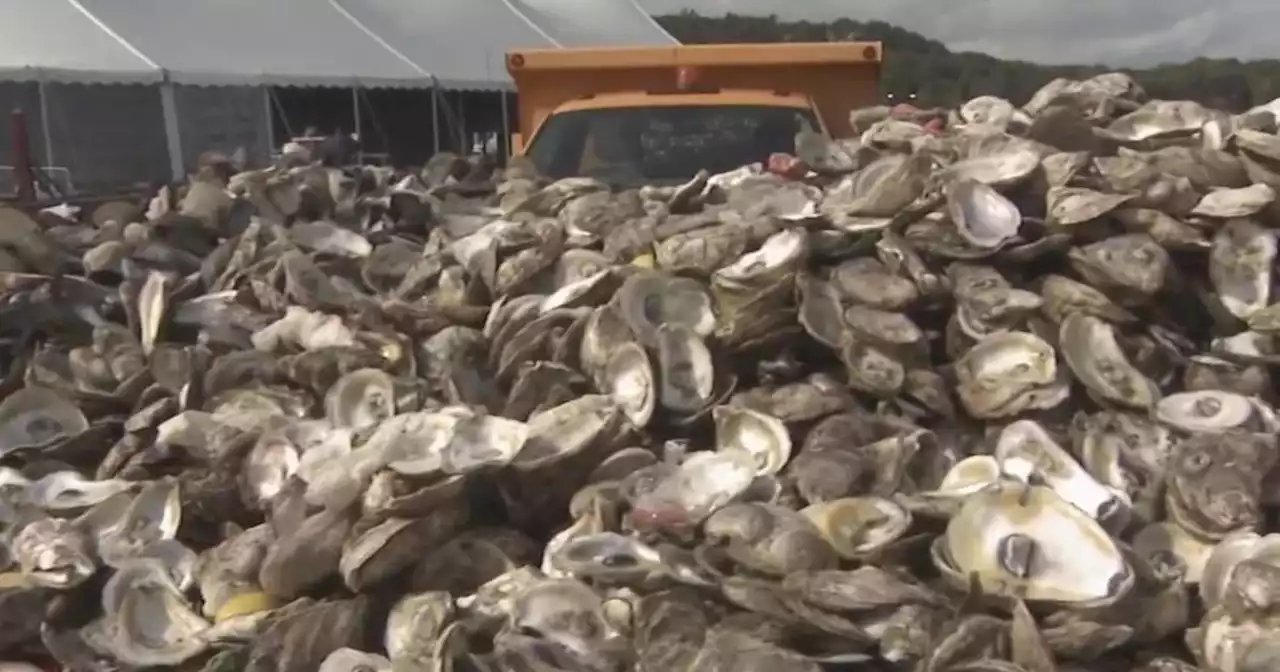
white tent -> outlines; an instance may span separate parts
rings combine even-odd
[[[361,88],[431,89],[434,118],[436,92],[442,89],[511,91],[504,55],[511,50],[609,44],[670,44],[675,41],[629,0],[0,0],[0,95],[31,113],[27,117],[38,158],[47,164],[71,166],[79,186],[96,186],[105,180],[130,181],[166,176],[181,177],[202,148],[243,146],[260,155],[271,149],[272,87],[350,87],[358,131]],[[4,161],[9,134],[0,133],[0,161]]]

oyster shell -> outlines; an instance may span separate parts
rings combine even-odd
[[[394,382],[388,374],[378,369],[361,369],[347,374],[334,383],[325,396],[326,416],[335,427],[361,428],[371,426],[395,414],[395,397]]]
[[[1001,431],[993,453],[1002,474],[1014,478],[1027,484],[1040,483],[1091,517],[1109,527],[1120,528],[1127,522],[1127,504],[1096,480],[1057,443],[1042,426],[1032,420],[1019,420],[1008,425]]]
[[[1237,114],[1189,101],[1151,100],[1133,74],[1105,73],[1050,82],[1026,103],[985,95],[950,109],[874,106],[850,114],[856,137],[832,139],[805,127],[745,129],[779,141],[749,165],[714,175],[697,157],[744,129],[722,124],[693,134],[655,117],[652,132],[621,134],[645,146],[646,171],[688,172],[677,186],[577,176],[570,166],[441,153],[420,170],[352,164],[352,137],[290,143],[271,164],[246,169],[246,155],[201,154],[188,180],[159,188],[146,209],[128,201],[0,213],[0,489],[0,649],[5,659],[67,669],[537,671],[911,669],[920,672],[1260,672],[1280,662],[1280,566],[1274,554],[1278,417],[1272,367],[1280,361],[1280,304],[1273,301],[1280,102]],[[616,155],[598,132],[582,161]]]
[[[1134,573],[1116,544],[1100,525],[1048,489],[1040,486],[991,487],[970,497],[948,524],[946,534],[933,542],[933,560],[945,577],[952,576],[962,582],[973,575],[985,593],[1069,605],[1083,605],[1113,602],[1123,596],[1133,587]]]
[[[991,334],[974,345],[956,363],[957,395],[968,413],[979,418],[1000,418],[1037,408],[1050,408],[1065,400],[1068,392],[1059,377],[1055,350],[1045,341],[1030,333],[1010,331]]]
[[[905,508],[888,499],[873,497],[851,497],[811,505],[801,511],[812,521],[835,551],[844,559],[863,559],[879,553],[904,536],[913,523],[911,515]]]
[[[0,402],[0,456],[23,448],[42,446],[59,439],[72,436],[89,428],[89,423],[82,411],[73,403],[52,389],[32,386],[21,389]]]
[[[647,425],[654,413],[659,393],[658,384],[650,358],[645,349],[636,343],[626,343],[613,351],[605,366],[603,375],[609,382],[609,393],[617,402],[631,423],[637,427],[643,427]]]
[[[1131,363],[1117,342],[1114,328],[1100,319],[1079,313],[1072,313],[1062,321],[1058,338],[1064,358],[1074,374],[1091,392],[1108,401],[1135,408],[1151,408],[1161,396],[1159,388]]]
[[[1171,518],[1189,532],[1203,539],[1218,540],[1235,531],[1250,530],[1258,523],[1260,516],[1262,477],[1276,462],[1275,446],[1271,437],[1238,431],[1192,435],[1178,444],[1170,459],[1167,471],[1165,502]]]
[[[993,188],[974,179],[966,178],[954,182],[950,187],[947,200],[948,212],[956,229],[970,245],[981,248],[998,247],[1016,235],[1022,223],[1022,216],[1017,207]]]
[[[106,615],[110,649],[117,658],[130,664],[144,666],[177,665],[203,652],[210,643],[206,636],[211,625],[189,608],[178,588],[169,581],[167,574],[157,564],[142,562],[119,568],[103,589],[103,610]]]
[[[774,475],[780,472],[790,459],[792,450],[790,435],[784,424],[775,417],[746,408],[735,406],[717,406],[713,410],[717,441],[717,449],[721,451],[741,451],[750,455],[757,465],[758,474],[763,476]]]

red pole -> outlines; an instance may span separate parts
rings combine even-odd
[[[11,116],[11,128],[13,148],[13,163],[17,185],[17,195],[21,202],[28,203],[35,200],[35,185],[31,159],[31,153],[24,110],[14,109]]]

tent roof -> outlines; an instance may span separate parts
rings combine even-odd
[[[0,0],[0,79],[7,81],[45,81],[95,83],[147,83],[160,81],[163,77],[161,69],[126,42],[120,39],[69,0]]]
[[[671,45],[679,43],[633,0],[509,0],[520,12],[531,19],[562,47],[632,46]]]
[[[394,51],[347,16],[340,8],[324,0],[77,0],[86,10],[168,72],[174,83],[201,85],[271,85],[300,86],[431,87],[431,75]],[[22,4],[44,3],[50,0],[31,0]]]
[[[510,50],[525,48],[551,48],[559,45],[530,20],[518,12],[505,0],[333,0],[357,22],[380,37],[394,49],[436,76],[444,89],[511,89],[513,85],[505,66],[505,53]]]
[[[505,53],[518,49],[614,45],[662,45],[676,43],[632,0],[0,0],[0,80],[118,83],[151,83],[167,78],[178,84],[367,87],[441,87],[455,89],[512,89],[505,65]]]

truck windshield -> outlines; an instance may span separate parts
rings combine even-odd
[[[588,176],[615,184],[632,185],[686,181],[702,168],[715,173],[729,171],[748,163],[766,160],[772,152],[794,153],[796,133],[819,128],[812,112],[791,107],[726,105],[620,108],[561,112],[550,117],[529,145],[526,154],[546,177],[557,179],[573,176]]]

